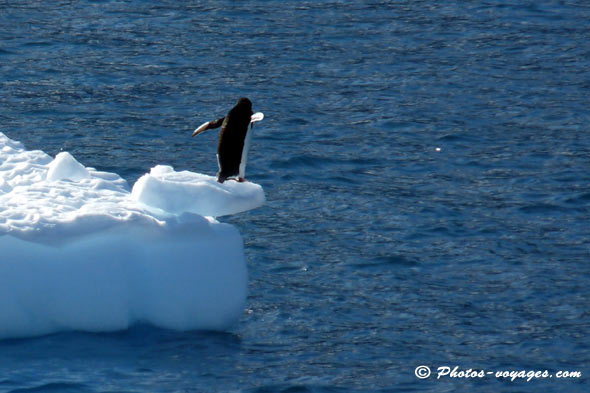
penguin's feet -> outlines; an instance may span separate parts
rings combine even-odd
[[[240,183],[244,182],[248,182],[249,181],[244,178],[240,177],[236,178],[232,177],[231,178],[227,178],[223,180],[230,180],[235,181]],[[223,181],[220,181],[218,177],[218,182],[223,183]]]

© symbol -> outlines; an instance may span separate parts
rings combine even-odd
[[[429,367],[422,365],[423,366],[418,366],[415,370],[415,374],[417,378],[421,379],[425,379],[429,377],[431,373],[431,371]]]

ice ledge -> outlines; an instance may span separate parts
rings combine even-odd
[[[260,185],[248,182],[240,183],[233,181],[227,181],[222,184],[218,183],[215,177],[187,171],[176,172],[171,166],[159,165],[151,169],[150,173],[143,176],[135,183],[131,195],[134,200],[152,208],[156,208],[169,213],[178,215],[187,212],[194,213],[199,215],[217,217],[239,213],[256,208],[264,204],[265,200],[264,191]]]

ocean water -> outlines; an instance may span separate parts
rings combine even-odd
[[[214,175],[217,131],[189,137],[195,126],[224,115],[240,96],[249,97],[266,118],[256,127],[246,176],[265,187],[267,205],[254,211],[221,219],[237,226],[243,235],[250,278],[248,305],[239,323],[229,332],[173,332],[142,325],[114,334],[64,333],[36,338],[0,341],[0,392],[9,392],[533,392],[587,392],[590,388],[590,68],[590,7],[586,1],[444,1],[424,0],[376,1],[0,1],[0,131],[31,148],[53,154],[68,150],[84,165],[121,174],[131,183],[157,163]],[[485,370],[482,378],[436,377],[438,367]],[[553,377],[511,380],[487,372],[547,370]],[[428,366],[433,373],[426,380],[416,377],[417,366]],[[557,371],[580,371],[581,378],[557,378]]]

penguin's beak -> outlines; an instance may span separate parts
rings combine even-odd
[[[258,112],[251,115],[251,123],[252,123],[263,120],[264,118],[264,114],[262,112]]]

